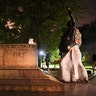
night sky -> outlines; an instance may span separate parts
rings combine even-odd
[[[96,16],[96,0],[87,0],[87,2],[92,12],[94,12]]]
[[[89,11],[91,11],[87,13],[89,14],[86,14],[83,18],[79,18],[81,19],[77,21],[77,26],[81,26],[85,24],[89,24],[93,21],[96,20],[96,0],[86,0],[86,2],[88,5],[89,7]]]
[[[82,24],[86,24],[91,22],[95,20],[96,20],[96,0],[86,0],[87,3],[90,9],[89,10],[95,15],[91,15],[90,13],[85,16],[85,18],[83,18],[81,24],[84,23]]]

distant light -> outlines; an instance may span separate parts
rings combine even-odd
[[[41,51],[39,52],[41,56],[44,55],[44,51]]]

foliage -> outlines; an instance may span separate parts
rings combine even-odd
[[[82,46],[80,47],[82,52],[85,53],[87,52],[89,56],[90,55],[89,61],[90,60],[94,50],[96,50],[96,19],[95,21],[89,24],[83,25],[84,26],[80,27],[80,31],[82,34]]]
[[[92,57],[86,50],[84,53],[83,51],[82,61],[87,63],[91,63]]]
[[[83,39],[82,37],[83,41],[83,44],[89,43],[90,42],[95,41],[96,37],[96,19],[95,21],[89,24],[86,24],[81,27],[80,28],[81,33],[82,31],[82,35]]]
[[[38,46],[38,50],[42,49],[43,48],[48,49],[52,51],[57,48],[62,34],[61,29],[65,27],[66,27],[66,23],[69,19],[69,17],[66,8],[69,7],[73,10],[74,10],[73,12],[76,18],[76,21],[78,21],[78,18],[82,16],[85,12],[84,8],[85,9],[87,8],[85,2],[84,2],[85,0],[47,0],[0,0],[0,38],[0,43],[27,43],[29,39],[29,38],[33,38],[35,42],[36,42]],[[9,21],[9,26],[8,24]]]
[[[55,51],[51,51],[51,62],[54,62],[54,60],[59,60],[60,59],[59,50],[57,49],[53,50]]]

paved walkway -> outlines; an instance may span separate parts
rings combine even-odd
[[[89,75],[89,82],[85,84],[75,83],[63,83],[64,87],[65,85],[65,91],[64,89],[65,93],[64,91],[63,94],[59,96],[95,96],[96,96],[96,74],[93,75],[92,73],[90,74]],[[46,74],[53,75],[55,78],[56,74],[55,71],[50,71],[52,72],[45,71]],[[58,96],[60,95],[56,95],[57,96]],[[54,95],[54,96],[55,96],[55,95]]]

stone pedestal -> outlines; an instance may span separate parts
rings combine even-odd
[[[1,44],[0,47],[0,90],[15,90],[15,91],[17,90],[30,91],[28,90],[33,91],[62,91],[63,89],[63,88],[62,84],[53,77],[52,76],[48,76],[42,72],[42,70],[38,68],[38,64],[37,51],[36,45],[32,44],[34,45],[26,44]]]

